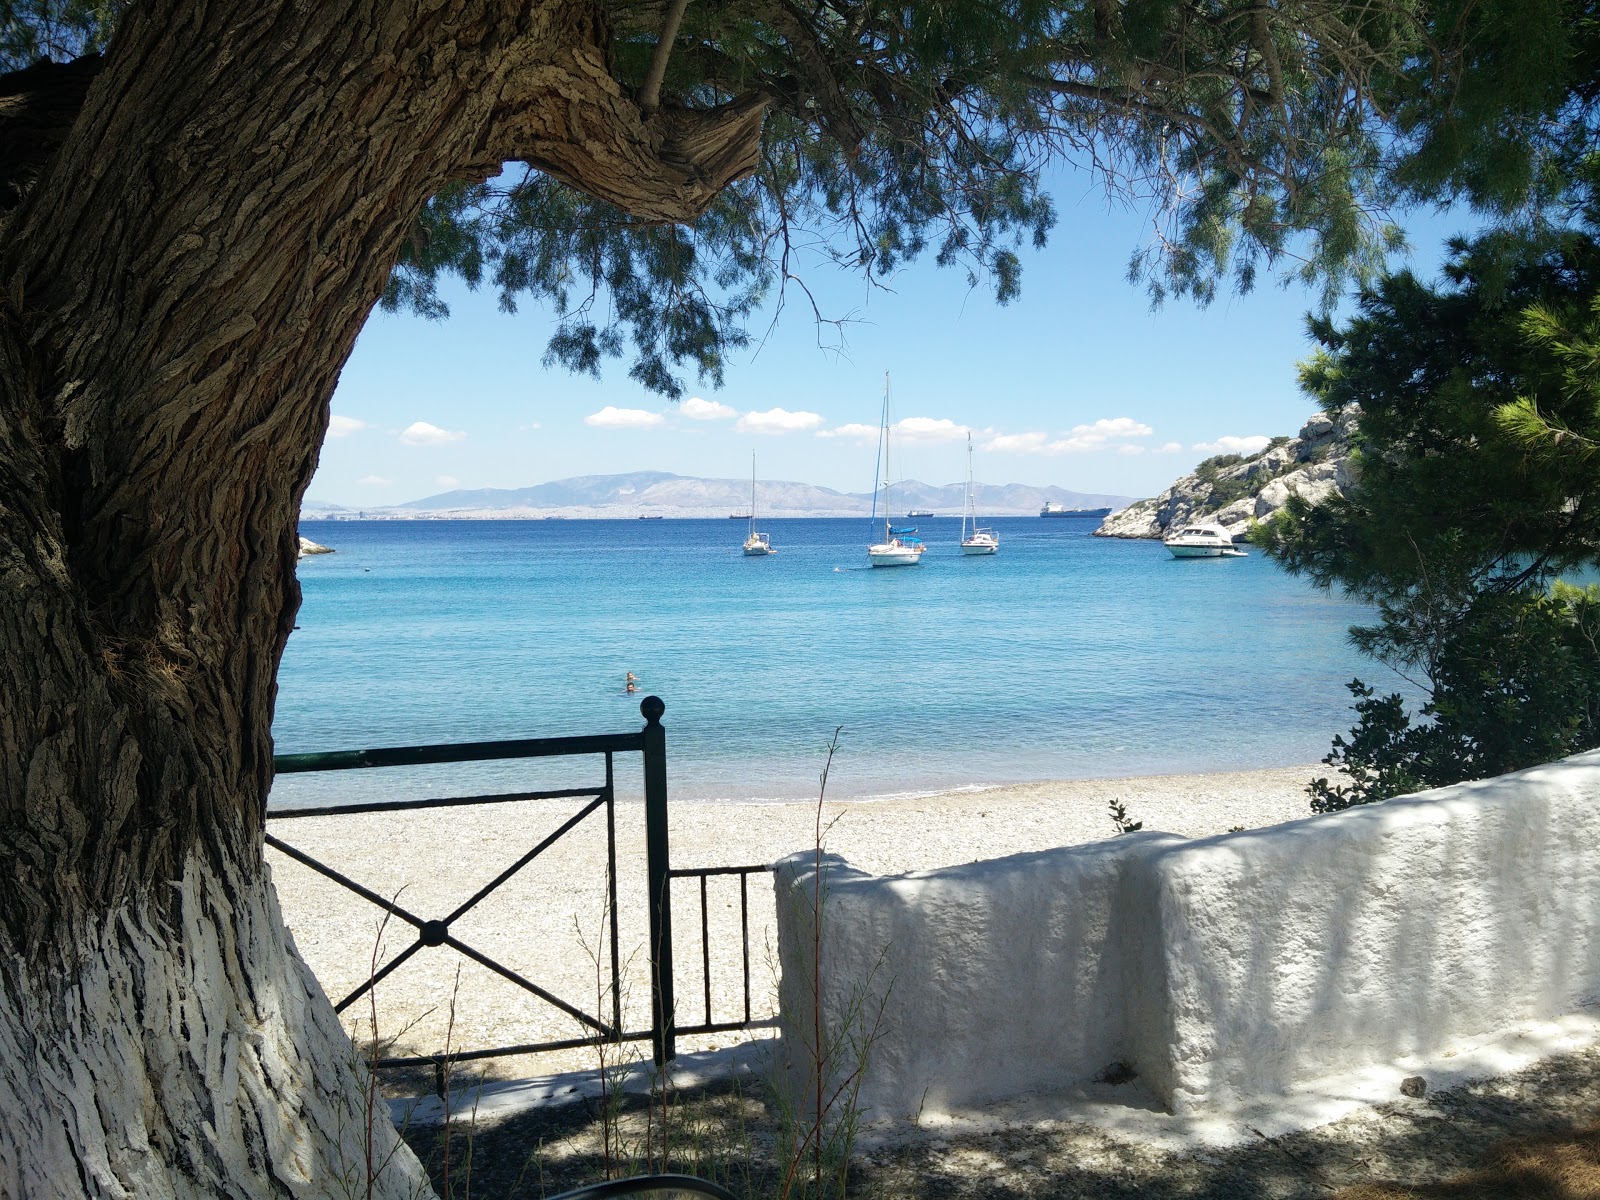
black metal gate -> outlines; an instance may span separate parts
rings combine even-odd
[[[768,865],[678,869],[670,868],[665,730],[660,721],[666,704],[650,695],[639,704],[646,725],[636,733],[402,747],[276,756],[275,771],[284,774],[480,761],[589,756],[603,759],[603,782],[585,787],[431,799],[269,809],[269,823],[315,816],[342,816],[530,800],[569,799],[584,801],[574,814],[451,912],[430,918],[411,912],[269,832],[266,843],[409,925],[415,933],[412,942],[334,1005],[341,1013],[421,950],[444,945],[571,1016],[593,1032],[583,1037],[451,1053],[452,1060],[469,1060],[576,1048],[616,1042],[650,1041],[657,1065],[676,1057],[676,1036],[736,1030],[757,1024],[751,1013],[748,876],[771,871]],[[451,926],[587,818],[603,810],[606,826],[611,980],[609,1014],[586,1012],[450,933]],[[646,828],[651,1027],[642,1031],[623,1028],[617,894],[615,756],[641,754]],[[707,878],[727,875],[739,877],[743,972],[743,1017],[733,1021],[713,1021]],[[704,983],[704,1020],[693,1025],[677,1024],[674,982],[671,889],[673,879],[698,879]],[[409,1056],[378,1059],[380,1067],[439,1065],[442,1056]]]

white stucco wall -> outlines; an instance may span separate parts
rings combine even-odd
[[[860,1100],[869,1111],[909,1116],[925,1106],[935,1111],[998,1099],[1096,1074],[1123,1051],[1126,956],[1140,941],[1131,931],[1112,928],[1129,909],[1119,898],[1130,848],[1184,844],[1168,834],[1134,834],[1124,839],[888,878],[864,875],[833,856],[825,860],[824,992],[834,1028],[857,994],[869,1002],[851,1034],[865,1034],[875,1021],[878,1002],[888,997]],[[815,857],[806,853],[784,861],[779,871],[780,1012],[785,1043],[808,1048],[813,1043],[810,895]]]
[[[886,1000],[861,1099],[873,1116],[904,1116],[1005,1099],[1097,1078],[1114,1061],[1130,1064],[1172,1113],[1218,1111],[1362,1065],[1436,1051],[1452,1039],[1573,1012],[1600,994],[1600,756],[1599,752],[1515,774],[1259,830],[1194,841],[1153,833],[897,877],[870,877],[835,859],[825,860],[824,1009],[836,1014],[862,991]],[[787,859],[778,873],[781,1025],[790,1049],[809,1046],[812,854]]]

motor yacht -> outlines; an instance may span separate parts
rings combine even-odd
[[[1196,523],[1182,526],[1175,532],[1169,534],[1162,542],[1174,558],[1245,557],[1245,552],[1234,547],[1232,535],[1224,526],[1207,523]]]

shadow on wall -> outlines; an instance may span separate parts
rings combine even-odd
[[[1182,1116],[1221,1111],[1365,1065],[1443,1052],[1451,1042],[1577,1011],[1600,987],[1600,763],[1600,751],[1545,766],[1259,830],[1192,841],[1156,833],[894,877],[870,877],[831,855],[824,862],[824,1009],[831,1011],[872,977],[892,984],[860,1100],[871,1116],[903,1117],[998,1101],[1100,1079],[1111,1064],[1130,1064],[1166,1110]],[[810,852],[785,860],[778,873],[779,951],[784,980],[805,978],[812,940],[808,906],[790,902],[810,889],[816,859]],[[780,1022],[786,1034],[813,1026],[806,989],[780,987]]]

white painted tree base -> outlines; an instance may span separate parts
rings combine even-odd
[[[398,1200],[433,1195],[425,1173],[395,1131],[360,1059],[317,982],[293,948],[266,868],[250,879],[225,879],[192,854],[177,887],[179,929],[163,927],[153,905],[124,907],[98,927],[81,929],[74,948],[78,968],[68,980],[34,978],[15,956],[0,968],[0,1196],[11,1197],[368,1197]]]

